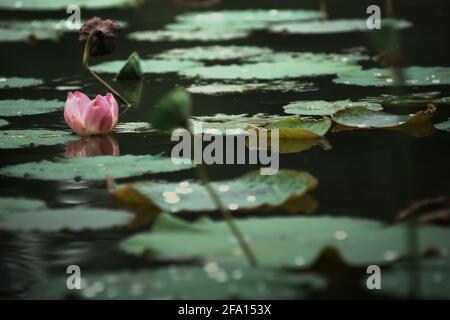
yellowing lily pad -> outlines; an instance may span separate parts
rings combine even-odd
[[[32,86],[36,86],[42,84],[43,81],[39,79],[31,78],[7,77],[9,78],[0,76],[0,89],[19,88]]]
[[[8,149],[30,147],[44,145],[52,145],[65,143],[65,142],[78,139],[78,137],[70,132],[64,131],[48,130],[32,129],[27,130],[4,130],[0,131],[0,149]]]
[[[0,100],[0,116],[17,116],[39,114],[53,112],[64,108],[64,102],[56,100],[33,100],[20,99],[16,100]]]
[[[272,122],[263,128],[266,129],[279,129],[279,138],[284,139],[312,139],[317,138],[326,134],[331,126],[331,121],[328,117],[324,117],[321,119],[317,119],[294,117],[289,117],[282,120]]]
[[[2,215],[0,221],[0,230],[28,232],[32,231],[43,232],[54,232],[63,230],[78,231],[104,229],[121,226],[125,226],[132,221],[133,215],[125,211],[107,209],[103,209],[76,207],[77,208],[54,209],[43,209],[17,213],[14,214]]]
[[[259,171],[254,171],[236,179],[212,183],[212,186],[220,196],[224,204],[234,211],[239,210],[252,210],[280,206],[289,201],[300,197],[317,186],[317,181],[313,176],[306,172],[287,170],[280,170],[276,175],[261,175]],[[162,211],[176,212],[185,211],[207,211],[216,210],[216,206],[212,201],[203,185],[196,182],[164,183],[150,181],[121,185],[112,193],[120,201],[127,202],[129,192],[138,192],[148,199],[148,203],[142,203],[141,205],[152,203]]]
[[[326,20],[306,22],[294,22],[278,24],[269,27],[269,31],[276,33],[291,34],[333,34],[338,33],[361,32],[369,32],[373,31],[367,28],[367,19],[344,19],[340,20]],[[404,20],[382,19],[382,29],[384,24],[388,24],[395,29],[403,29],[411,27],[412,23]]]
[[[33,179],[52,180],[67,180],[71,179],[78,180],[101,180],[108,176],[116,178],[121,178],[153,173],[170,172],[188,169],[193,166],[189,164],[175,164],[170,157],[146,155],[137,156],[131,155],[123,156],[100,156],[84,158],[85,157],[76,157],[69,159],[59,159],[52,161],[47,161],[33,162],[8,166],[0,169],[0,174],[13,177]]]
[[[142,59],[141,62],[142,73],[165,73],[176,72],[185,69],[201,66],[202,64],[198,62],[186,60],[181,61],[175,60]],[[98,64],[92,67],[92,69],[100,73],[116,73],[123,68],[127,61],[123,60],[116,60]]]
[[[348,100],[334,101],[299,101],[293,102],[283,107],[285,113],[291,114],[308,115],[332,115],[338,111],[350,107],[363,107],[368,109],[377,111],[382,109],[381,105],[377,103],[361,102],[355,102]]]
[[[403,69],[404,78],[405,78],[403,83],[398,82],[390,69],[378,69],[356,70],[349,72],[340,73],[337,78],[333,80],[336,83],[341,84],[363,86],[390,86],[394,85],[417,86],[431,86],[446,85],[450,84],[450,68],[446,67],[408,67]]]
[[[180,74],[187,77],[197,77],[205,79],[273,79],[288,78],[309,77],[334,74],[359,70],[360,67],[353,55],[349,56],[332,54],[296,53],[280,53],[267,57],[259,57],[250,59],[253,63],[236,64],[228,65],[218,65],[199,67],[181,70]]]

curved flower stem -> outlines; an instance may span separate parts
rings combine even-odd
[[[197,164],[195,167],[196,173],[199,178],[209,194],[214,203],[224,217],[226,222],[232,233],[238,241],[241,248],[249,261],[250,265],[253,267],[257,267],[258,265],[256,258],[253,252],[248,244],[234,221],[232,216],[228,209],[225,207],[220,198],[210,183],[209,178],[203,165],[204,164]]]
[[[89,59],[90,49],[92,38],[94,37],[95,33],[96,32],[91,32],[89,35],[85,45],[84,50],[82,64],[85,69],[98,81],[105,87],[109,90],[116,96],[120,98],[126,105],[126,109],[127,109],[132,106],[131,105],[127,100],[114,89],[105,81],[90,68],[88,63]]]

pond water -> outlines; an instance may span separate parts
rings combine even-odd
[[[280,168],[307,171],[319,180],[319,186],[309,194],[320,204],[311,216],[366,218],[393,223],[398,212],[416,200],[445,195],[449,192],[450,135],[447,131],[436,130],[433,134],[421,137],[394,130],[375,129],[330,132],[325,136],[332,148],[326,151],[317,145],[303,152],[280,154]],[[72,264],[79,265],[84,272],[107,272],[149,268],[171,268],[175,263],[150,258],[146,259],[127,254],[118,249],[118,244],[130,235],[148,228],[146,224],[137,230],[123,228],[98,231],[40,233],[0,230],[0,298],[29,298],[33,284],[41,282],[52,276],[65,276],[66,267]],[[126,59],[132,51],[137,51],[142,58],[174,48],[186,48],[199,45],[239,45],[268,47],[275,51],[341,53],[347,49],[369,45],[365,33],[294,35],[285,36],[260,29],[244,38],[217,42],[179,41],[131,41],[126,35],[136,30],[161,29],[176,16],[188,10],[169,1],[147,1],[140,9],[81,10],[83,20],[95,15],[128,22],[129,26],[122,31],[117,50],[110,56],[90,59],[92,65],[109,60]],[[1,76],[32,77],[43,79],[44,83],[36,87],[16,89],[0,89],[0,99],[55,99],[64,101],[69,87],[78,87],[91,97],[105,90],[81,69],[82,48],[75,33],[66,33],[58,42],[38,41],[33,45],[22,42],[0,42]],[[282,107],[293,101],[361,99],[394,93],[391,87],[367,87],[336,84],[331,80],[336,76],[307,77],[317,90],[301,92],[254,92],[219,95],[192,94],[194,116],[207,116],[219,113],[284,115]],[[450,7],[447,1],[396,1],[396,15],[413,23],[413,27],[401,32],[406,66],[449,66],[450,47],[448,41]],[[23,197],[43,200],[49,208],[62,208],[80,205],[90,207],[109,208],[117,206],[104,181],[52,181],[16,178],[0,176],[0,197]],[[140,100],[120,118],[120,122],[148,121],[155,104],[166,93],[176,86],[189,86],[199,80],[180,76],[175,73],[146,74]],[[152,133],[114,133],[121,155],[170,154],[173,144],[168,136]],[[366,270],[362,265],[323,288],[304,297],[308,298],[345,297],[379,297],[358,287],[358,283]],[[1,150],[0,167],[29,162],[64,158],[66,144]],[[42,128],[52,130],[68,130],[61,111],[7,118],[9,124],[1,130]],[[236,2],[223,1],[208,10],[293,8],[318,9],[318,4],[311,1],[274,1],[249,0]],[[365,10],[373,1],[328,1],[329,18],[366,18]],[[255,165],[211,165],[206,168],[212,181],[217,181],[235,178],[260,167]],[[55,12],[0,11],[0,20],[63,19],[67,16],[63,10]],[[122,183],[147,179],[177,181],[195,178],[193,169],[122,179]],[[246,217],[266,218],[278,216],[294,216],[279,208],[266,213],[257,211],[235,215],[238,221]],[[450,96],[449,86],[406,87],[404,92],[413,93],[439,91],[443,97]],[[410,114],[427,108],[426,103],[414,106],[387,106],[384,111],[396,114]],[[432,119],[433,123],[443,122],[450,117],[450,105],[440,104]],[[193,212],[181,214],[186,220],[195,221],[201,214]],[[221,220],[220,212],[200,212],[216,221]],[[362,61],[364,68],[380,66],[373,61]],[[114,85],[113,74],[104,74],[105,79]],[[272,254],[269,244],[267,255]]]

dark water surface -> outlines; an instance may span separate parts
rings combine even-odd
[[[306,152],[280,155],[280,167],[308,171],[319,179],[320,185],[312,194],[321,204],[315,215],[354,216],[392,221],[396,213],[414,200],[446,194],[450,189],[450,135],[445,132],[436,132],[431,136],[419,138],[392,130],[358,130],[326,135],[333,148],[327,152],[316,146]],[[43,234],[0,232],[0,297],[26,297],[30,285],[50,274],[64,274],[66,265],[79,264],[84,271],[115,270],[138,267],[149,263],[118,252],[116,244],[131,232],[125,231]],[[82,49],[75,34],[65,34],[59,43],[42,41],[33,46],[22,43],[0,43],[1,75],[43,78],[46,82],[38,88],[0,90],[0,99],[29,98],[50,98],[65,100],[67,92],[54,89],[61,85],[80,85],[90,97],[104,90],[80,69]],[[395,2],[398,15],[413,22],[414,26],[404,32],[403,42],[407,65],[432,66],[449,66],[450,1],[405,0]],[[301,93],[251,93],[243,95],[209,96],[194,95],[194,114],[199,115],[258,113],[283,114],[282,106],[294,100],[325,100],[358,99],[390,92],[389,88],[357,87],[332,84],[331,77],[311,79],[320,90]],[[196,42],[163,42],[157,43],[129,41],[125,35],[133,30],[156,29],[171,21],[175,15],[184,11],[170,1],[149,1],[139,10],[120,10],[82,11],[82,18],[86,19],[94,15],[128,21],[130,26],[123,31],[117,51],[105,58],[90,59],[92,64],[110,59],[124,59],[135,49],[143,56],[176,47],[187,47],[203,44]],[[103,182],[48,182],[0,177],[0,196],[22,196],[45,200],[49,207],[84,205],[110,208],[114,203]],[[344,49],[368,44],[364,34],[297,36],[284,37],[260,31],[245,39],[222,42],[227,44],[269,46],[275,50],[326,52],[339,52]],[[173,74],[154,75],[147,74],[140,107],[125,114],[121,121],[147,121],[156,101],[174,86],[191,84],[194,80],[182,79]],[[115,136],[120,146],[120,154],[156,154],[162,152],[169,154],[173,145],[167,137],[153,134],[121,134]],[[65,145],[1,151],[0,166],[65,156]],[[49,128],[66,130],[62,112],[10,118],[10,125],[1,129]],[[247,1],[224,1],[212,9],[273,8],[318,8],[313,1]],[[368,5],[377,1],[348,0],[344,1],[329,1],[330,18],[363,18]],[[208,171],[213,181],[237,177],[255,167],[245,165],[209,166]],[[0,11],[0,19],[66,18],[65,12],[51,13],[20,13]],[[153,175],[152,178],[174,181],[193,177],[192,171]],[[450,105],[439,107],[433,119],[434,124],[450,117]],[[435,87],[409,88],[410,92],[441,91],[446,97],[450,95],[448,86]],[[385,108],[388,112],[409,114],[423,108]],[[331,288],[320,297],[337,295]],[[350,280],[340,286],[350,288],[353,284]],[[213,217],[220,218],[219,213],[212,213]],[[273,211],[273,215],[286,213]]]

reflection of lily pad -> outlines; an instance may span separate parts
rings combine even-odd
[[[309,274],[297,275],[279,271],[272,271],[257,269],[252,269],[246,266],[233,267],[221,265],[211,261],[203,267],[185,266],[174,266],[166,268],[126,271],[102,274],[88,273],[83,273],[82,288],[75,293],[78,297],[86,299],[185,299],[193,300],[200,299],[228,299],[232,298],[249,299],[289,299],[305,297],[307,293],[324,287],[326,283],[320,276]],[[52,278],[38,285],[33,291],[40,297],[58,299],[74,294],[74,290],[67,290],[67,277]]]
[[[0,127],[8,125],[8,121],[1,119],[0,120]]]
[[[239,219],[238,225],[256,256],[260,265],[269,267],[305,267],[312,264],[325,246],[335,247],[347,263],[354,265],[384,264],[409,254],[409,247],[406,240],[409,229],[408,224],[385,225],[374,220],[342,217],[328,217],[284,217]],[[123,241],[119,246],[126,252],[137,255],[147,253],[158,259],[184,259],[196,257],[226,263],[246,263],[245,259],[235,239],[231,236],[226,223],[222,221],[212,221],[206,218],[201,219],[194,223],[188,223],[169,215],[161,215],[154,225],[152,230],[136,234]],[[450,234],[446,228],[424,225],[419,227],[419,251],[421,255],[431,247],[440,250],[448,250],[450,246]]]
[[[0,215],[14,213],[19,213],[29,211],[33,211],[43,209],[47,207],[44,202],[40,200],[35,199],[31,199],[11,197],[2,197],[0,200]]]
[[[106,176],[111,176],[117,178],[136,176],[144,174],[166,172],[183,170],[192,167],[192,165],[182,164],[174,164],[171,158],[166,157],[149,155],[141,156],[126,155],[124,156],[101,156],[85,158],[81,157],[77,157],[69,159],[59,159],[52,161],[48,161],[34,162],[8,166],[0,169],[0,174],[8,176],[33,179],[54,180],[64,180],[73,179],[78,180],[82,179],[91,180],[98,180],[105,179]]]
[[[447,258],[430,258],[419,261],[417,267],[417,278],[415,277],[414,266],[411,262],[406,261],[394,265],[391,269],[383,270],[382,283],[381,290],[374,290],[376,294],[405,298],[426,299],[450,299],[450,260]],[[414,281],[418,281],[416,286]]]
[[[7,78],[3,77],[0,76],[0,89],[9,88],[17,88],[33,86],[40,85],[43,81],[39,79],[31,78],[25,78],[11,77]]]
[[[450,131],[450,117],[448,120],[434,125],[435,128],[439,130],[441,130]]]
[[[129,34],[129,39],[140,41],[221,41],[244,38],[248,36],[250,32],[243,30],[235,30],[213,29],[201,29],[199,30],[159,30],[137,31]]]
[[[344,55],[313,53],[281,53],[270,56],[250,59],[254,63],[206,66],[181,70],[179,74],[189,77],[197,77],[207,79],[273,79],[303,77],[326,75],[331,75],[346,72],[356,71],[361,69],[353,55],[348,56]]]
[[[269,27],[269,31],[276,33],[301,34],[322,34],[337,33],[360,32],[369,32],[373,30],[368,29],[366,19],[344,19],[340,20],[328,20],[305,22],[293,22],[273,25]],[[382,29],[384,24],[387,23],[395,29],[403,29],[411,27],[412,24],[408,21],[402,20],[386,19],[382,20]]]
[[[353,107],[340,110],[333,115],[333,120],[338,124],[350,127],[365,128],[391,128],[416,124],[430,119],[436,108],[430,105],[427,110],[418,112],[419,113],[408,115],[398,115],[377,111],[367,109],[363,107]]]
[[[29,129],[31,130],[4,130],[0,131],[0,149],[8,149],[28,147],[43,145],[50,145],[61,144],[68,141],[78,139],[78,137],[66,131],[46,130],[41,130],[37,129],[35,130]]]
[[[0,100],[0,116],[14,116],[29,115],[46,113],[56,111],[64,108],[64,102],[56,100],[32,100],[20,99],[18,100]]]
[[[148,60],[144,59],[140,61],[141,63],[142,72],[147,73],[163,73],[176,72],[185,69],[201,66],[202,64],[198,62],[185,60],[181,61],[175,60],[162,60],[152,59]],[[100,73],[117,73],[125,65],[126,61],[124,60],[116,60],[97,64],[91,68]]]
[[[300,197],[317,186],[317,180],[306,172],[286,170],[282,170],[274,175],[260,175],[259,171],[252,172],[236,179],[212,183],[213,188],[219,193],[224,204],[232,210],[247,210],[260,208],[281,206],[288,201]],[[119,186],[114,192],[117,199],[127,202],[128,197],[126,196],[130,187],[136,190],[146,197],[153,203],[162,210],[171,212],[188,211],[207,211],[216,210],[216,207],[208,195],[207,191],[201,184],[195,183],[180,183],[137,182],[130,185]]]
[[[75,5],[82,8],[97,9],[109,8],[118,7],[128,7],[136,5],[138,2],[138,0],[98,0],[94,1],[88,0],[19,0],[2,0],[0,3],[0,9],[9,10],[22,10],[37,11],[60,10],[65,10],[71,5]]]
[[[301,101],[293,102],[285,106],[284,107],[284,111],[289,114],[310,115],[333,115],[336,111],[350,107],[359,106],[364,107],[368,109],[375,110],[381,110],[382,108],[379,104],[375,103],[361,102],[355,102],[348,100],[334,101]]]
[[[420,86],[446,85],[450,84],[450,68],[444,67],[408,67],[403,69],[404,79],[405,77],[404,83],[395,82],[395,77],[390,69],[379,69],[355,70],[351,72],[340,73],[337,78],[333,80],[336,83],[340,84],[364,86],[388,86],[397,85]]]
[[[162,59],[189,60],[208,61],[211,60],[229,60],[244,59],[251,56],[271,54],[272,52],[271,48],[251,46],[198,46],[200,47],[180,48],[173,49],[160,53],[154,57]]]
[[[190,86],[186,90],[191,93],[196,94],[213,95],[217,95],[239,93],[262,92],[303,92],[316,90],[311,82],[304,82],[285,80],[274,80],[269,82],[247,83],[240,82],[228,83],[218,83],[194,85]]]
[[[12,231],[33,231],[52,232],[64,230],[78,231],[104,229],[114,227],[127,225],[133,219],[133,215],[124,211],[105,209],[83,208],[70,208],[68,209],[44,209],[6,215],[2,215],[0,222],[0,229]]]

